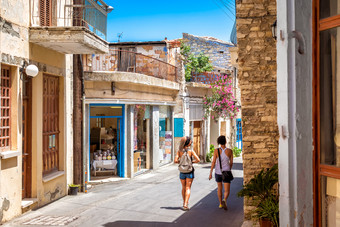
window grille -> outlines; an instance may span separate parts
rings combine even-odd
[[[11,117],[10,119],[11,113],[11,86],[10,75],[10,71],[9,67],[1,66],[1,83],[0,87],[1,91],[0,112],[0,148],[1,150],[5,150],[10,149],[11,132],[10,127]]]

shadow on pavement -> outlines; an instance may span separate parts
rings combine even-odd
[[[240,227],[243,222],[243,198],[238,198],[236,194],[242,188],[243,178],[235,178],[231,185],[231,193],[228,199],[227,203],[228,207],[228,211],[223,210],[218,208],[219,203],[217,196],[217,189],[213,190],[206,196],[199,201],[187,211],[183,211],[182,215],[172,222],[165,222],[131,221],[126,220],[124,221],[120,221],[110,222],[102,225],[106,227],[121,226],[125,227],[135,226],[139,227],[154,226],[195,226],[199,227],[212,226],[219,226]],[[179,207],[159,207],[162,209],[170,209],[168,210],[182,209]]]
[[[175,210],[180,210],[183,208],[181,207],[159,207],[162,209]]]
[[[241,163],[233,163],[232,171],[233,170],[243,170],[243,164]]]

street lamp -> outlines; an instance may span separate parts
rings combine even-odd
[[[32,64],[28,65],[28,64],[25,60],[21,68],[20,67],[20,71],[21,75],[20,76],[21,80],[23,80],[23,73],[25,72],[26,75],[32,77],[34,77],[38,75],[39,71],[37,66]]]

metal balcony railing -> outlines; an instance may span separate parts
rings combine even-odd
[[[223,74],[216,72],[204,72],[202,73],[193,73],[191,76],[190,82],[195,82],[200,83],[209,84],[209,85],[217,80],[220,75],[224,75]]]
[[[84,71],[94,72],[95,71],[109,71],[130,72],[143,74],[154,77],[171,81],[178,82],[177,73],[177,67],[161,60],[139,53],[124,50],[110,49],[109,54],[95,55],[84,55],[83,63],[84,65]]]
[[[87,28],[99,36],[104,37],[105,37],[106,40],[107,30],[107,13],[106,8],[109,6],[105,5],[100,5],[96,2],[98,1],[90,0],[79,0],[77,1],[81,4],[67,6],[73,8],[69,11],[73,12],[73,26],[83,26]],[[103,1],[99,1],[102,2],[103,4]]]
[[[35,26],[51,26],[66,27],[79,26],[84,27],[88,29],[100,37],[106,40],[107,30],[107,17],[109,6],[105,4],[104,0],[54,0],[41,0],[33,3],[37,6],[35,7],[31,6],[32,14],[32,24]]]

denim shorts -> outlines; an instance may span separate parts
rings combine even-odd
[[[216,182],[221,183],[223,178],[222,179],[222,175],[218,174],[215,173],[215,178]],[[224,180],[223,183],[230,183],[230,180],[228,179],[226,180]]]
[[[185,180],[186,178],[193,179],[194,177],[194,172],[188,173],[181,173],[180,171],[180,176],[179,174],[180,179]]]

